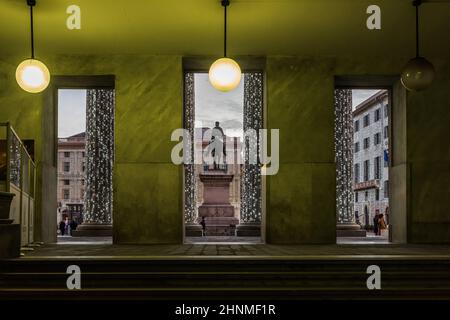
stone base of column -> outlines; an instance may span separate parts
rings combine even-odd
[[[200,224],[192,223],[186,223],[185,226],[185,236],[188,237],[202,237],[203,235],[202,227]]]
[[[87,223],[83,223],[77,227],[76,230],[72,230],[72,236],[77,237],[105,237],[112,236],[113,233],[112,224],[105,224]]]
[[[12,224],[8,222],[11,220],[6,221],[6,219],[2,219],[0,222],[0,259],[15,258],[20,256],[21,238],[21,229],[19,224]]]
[[[366,237],[366,230],[362,229],[361,226],[355,223],[338,223],[336,227],[336,231],[337,237]]]
[[[260,222],[248,222],[246,223],[242,223],[238,225],[237,224],[236,232],[236,236],[241,237],[260,237],[261,235],[261,226]]]

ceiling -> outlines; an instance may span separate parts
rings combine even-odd
[[[228,49],[229,55],[315,55],[376,56],[391,55],[406,57],[414,55],[414,10],[410,0],[232,0],[229,9]],[[220,55],[223,50],[223,11],[219,0],[75,0],[38,0],[35,9],[35,41],[37,58],[47,54],[164,54],[189,55]],[[25,0],[0,0],[0,54],[29,54],[29,11]],[[446,3],[426,3],[421,8],[422,54],[431,57],[450,57],[450,0]],[[371,31],[366,28],[366,7],[376,3],[382,8],[382,30]],[[81,30],[69,31],[66,27],[66,7],[75,3],[81,7]]]

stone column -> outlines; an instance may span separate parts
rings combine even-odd
[[[364,237],[366,233],[355,221],[353,197],[353,126],[352,103],[352,89],[337,89],[334,91],[335,115],[335,132],[336,176],[336,195],[337,237]]]
[[[112,207],[113,195],[112,184],[114,153],[114,89],[93,89],[87,91],[86,130],[86,176],[85,207],[83,217],[83,222],[72,235],[76,236],[112,236]]]
[[[241,179],[241,202],[240,223],[237,228],[237,236],[261,236],[262,195],[261,192],[262,187],[261,178],[261,165],[258,157],[257,163],[252,163],[250,158],[252,153],[259,154],[260,144],[259,130],[263,128],[263,74],[258,72],[244,74],[244,123],[243,125],[244,133],[248,133],[252,129],[256,135],[256,140],[244,134],[243,148],[244,152],[243,167]]]

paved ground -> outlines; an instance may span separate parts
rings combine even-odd
[[[375,233],[368,232],[366,237],[341,237],[337,238],[337,243],[340,244],[359,244],[363,245],[372,244],[389,244],[389,240],[388,237],[384,236],[377,236],[373,234]]]
[[[446,245],[395,245],[391,244],[357,245],[289,245],[245,244],[195,244],[173,245],[122,245],[100,244],[69,244],[46,244],[30,252],[25,252],[25,256],[20,259],[47,258],[83,257],[90,258],[143,258],[168,257],[207,256],[231,256],[272,257],[323,257],[374,256],[381,256],[394,257],[409,256],[440,257],[450,259],[450,246]]]

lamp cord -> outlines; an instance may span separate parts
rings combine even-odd
[[[419,9],[420,1],[419,1],[415,3],[416,15],[416,57],[419,57]]]
[[[227,6],[225,3],[224,8],[224,57],[227,57]]]
[[[33,7],[34,6],[30,5],[30,17],[31,35],[31,58],[34,59],[34,36],[33,19]]]

